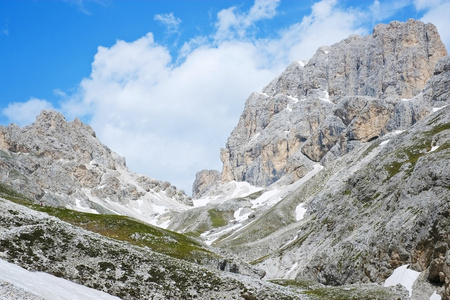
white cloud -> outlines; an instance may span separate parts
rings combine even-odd
[[[245,21],[248,25],[250,25],[254,22],[263,19],[268,19],[273,18],[276,14],[276,8],[278,7],[280,0],[256,0],[254,4],[251,8],[249,12]]]
[[[310,15],[304,17],[300,23],[292,25],[282,33],[282,42],[276,41],[274,43],[279,43],[288,49],[288,56],[290,60],[309,59],[314,54],[318,47],[330,45],[343,39],[352,34],[358,34],[363,35],[368,33],[368,30],[362,26],[365,20],[366,15],[361,11],[351,8],[341,9],[336,0],[323,0],[312,5],[312,11]]]
[[[406,7],[411,5],[411,0],[384,1],[375,0],[369,8],[371,14],[372,22],[379,22],[387,19],[396,14],[400,10]],[[425,0],[428,1],[430,0]]]
[[[133,42],[118,41],[111,48],[99,47],[93,63],[90,77],[82,80],[78,93],[63,103],[62,108],[68,118],[84,114],[91,114],[91,124],[104,144],[127,158],[128,166],[133,170],[163,180],[167,180],[189,192],[196,172],[202,169],[222,169],[218,151],[225,146],[227,138],[238,121],[247,97],[254,91],[259,91],[282,71],[292,60],[309,59],[319,46],[332,44],[354,33],[367,33],[361,25],[364,19],[360,10],[340,8],[337,1],[323,0],[313,5],[311,14],[299,22],[280,32],[276,39],[257,39],[250,30],[258,20],[275,17],[278,1],[257,0],[247,13],[239,13],[234,7],[220,11],[217,16],[216,31],[210,36],[201,36],[188,41],[180,50],[180,56],[173,58],[167,48],[155,42],[151,33]]]
[[[181,19],[175,17],[173,13],[169,13],[171,14],[157,14],[154,16],[154,20],[158,21],[164,25],[165,27],[166,25],[167,33],[171,34],[179,31],[179,27],[182,21]]]
[[[446,0],[414,0],[414,4],[417,10],[421,10],[428,9],[436,7],[440,5],[444,2],[446,2]]]
[[[10,103],[7,107],[2,110],[2,114],[9,118],[9,122],[17,124],[21,126],[27,125],[35,121],[36,116],[39,115],[42,110],[47,109],[53,109],[52,104],[48,101],[35,98],[31,98],[26,102],[18,102]]]
[[[237,38],[245,38],[249,28],[253,26],[255,22],[265,19],[272,19],[276,14],[276,8],[278,7],[280,0],[255,0],[254,4],[250,9],[248,13],[238,13],[236,7],[221,10],[217,16],[218,20],[216,24],[217,31],[215,35],[215,40],[219,42],[229,39]]]
[[[422,9],[426,10],[423,17],[422,16],[421,21],[433,23],[437,28],[443,42],[446,46],[448,52],[450,49],[450,19],[449,15],[450,9],[450,1],[415,1],[417,9]]]

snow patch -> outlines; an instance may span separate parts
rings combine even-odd
[[[437,146],[432,146],[432,147],[428,152],[428,153],[436,151],[440,146],[439,146],[435,145]]]
[[[253,193],[260,191],[262,188],[257,187],[253,186],[246,182],[239,182],[233,181],[235,185],[235,189],[231,197],[231,198],[244,197]]]
[[[301,60],[296,62],[302,67],[304,67],[308,62],[308,60]]]
[[[142,215],[143,214],[142,211],[138,208],[133,208],[133,210],[137,213]]]
[[[436,293],[436,291],[434,291],[434,293],[430,296],[429,300],[440,300],[442,299],[441,296]]]
[[[193,201],[193,206],[196,207],[200,207],[205,206],[212,200],[209,198],[203,198],[199,199],[195,199],[191,200]]]
[[[92,209],[86,205],[87,206],[83,206],[82,204],[82,200],[78,199],[75,199],[75,210],[77,210],[83,212],[91,213],[95,214],[99,214],[100,213],[96,210]]]
[[[161,214],[165,213],[167,208],[165,206],[153,204],[151,205],[153,209],[156,213]]]
[[[217,232],[214,232],[214,230],[212,230],[202,233],[201,236],[206,244],[209,245],[210,245],[217,239],[221,236],[226,233],[234,230],[242,226],[243,225],[239,223],[230,227],[224,228],[224,229]]]
[[[398,284],[400,284],[406,288],[409,292],[409,296],[411,297],[412,293],[412,287],[420,272],[415,271],[408,268],[409,265],[402,265],[394,270],[393,274],[389,277],[386,280],[384,284],[385,287],[394,286]]]
[[[389,143],[390,139],[387,140],[382,142],[381,142],[379,146],[381,146],[385,145]]]
[[[321,93],[324,95],[322,96],[323,97],[319,96],[319,100],[330,103],[335,104],[329,100],[329,95],[328,91],[322,91]]]
[[[434,112],[436,112],[448,106],[449,105],[443,105],[445,106],[437,107],[433,107],[432,110]]]
[[[74,300],[97,299],[103,300],[121,299],[111,295],[70,281],[42,272],[32,272],[13,264],[0,259],[0,279],[5,281],[28,292],[46,299]]]
[[[199,199],[194,199],[193,201],[194,207],[198,207],[205,206],[210,203],[219,204],[227,200],[235,198],[244,197],[254,193],[262,190],[262,187],[256,187],[246,182],[231,181],[223,184],[217,187],[215,191],[213,191],[214,194],[203,197]]]
[[[410,101],[411,99],[402,98],[401,101],[406,102]]]
[[[286,243],[281,247],[279,248],[281,249],[285,247],[296,240],[298,237],[298,233],[295,237]]]
[[[298,266],[298,262],[297,262],[293,264],[288,272],[286,273],[285,278],[286,279],[288,278],[289,274],[293,272],[297,267]]]
[[[288,95],[287,96],[288,98],[293,101],[294,104],[298,102],[300,100],[298,98]]]
[[[300,203],[299,206],[298,204],[295,210],[296,217],[296,221],[301,221],[299,220],[303,219],[305,212],[306,214],[307,209],[305,208],[304,207],[304,203]]]
[[[157,226],[164,229],[168,229],[167,228],[171,220],[170,219],[158,225],[155,226]]]
[[[276,189],[265,192],[261,196],[254,200],[251,200],[252,204],[252,208],[256,208],[261,206],[268,203],[265,203],[270,201],[268,200],[271,200],[273,196],[275,196],[281,191],[277,189]]]

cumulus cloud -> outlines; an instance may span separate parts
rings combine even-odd
[[[168,34],[172,34],[177,32],[179,31],[179,27],[182,21],[181,19],[175,17],[173,13],[168,13],[170,14],[156,14],[153,19],[159,22],[165,26]]]
[[[257,0],[247,12],[239,12],[235,6],[218,12],[215,31],[209,36],[200,36],[187,42],[181,47],[179,56],[173,57],[167,47],[157,43],[151,33],[133,42],[117,41],[111,48],[99,47],[93,63],[90,77],[82,80],[78,92],[63,103],[62,109],[68,117],[87,113],[90,117],[90,123],[103,143],[127,158],[128,165],[132,170],[149,175],[161,180],[167,180],[189,192],[196,172],[202,169],[222,169],[218,153],[237,122],[245,104],[245,99],[254,91],[259,91],[282,71],[292,60],[309,59],[320,46],[333,44],[353,33],[366,34],[367,30],[361,25],[365,18],[359,10],[340,7],[337,1],[323,0],[314,4],[310,15],[306,16],[297,23],[279,32],[279,36],[272,38],[256,38],[252,30],[256,22],[276,16],[279,1]]]
[[[2,114],[6,116],[9,120],[9,122],[17,124],[21,126],[27,125],[35,121],[36,116],[39,115],[42,110],[47,109],[54,109],[51,103],[45,100],[35,98],[31,98],[26,102],[16,102],[10,103],[7,107],[2,110]]]
[[[445,0],[414,0],[414,4],[417,10],[422,10],[427,9],[434,8],[444,3],[444,2],[448,2]]]
[[[220,42],[224,40],[236,38],[245,38],[248,30],[251,27],[258,21],[265,19],[272,19],[276,14],[276,8],[278,7],[280,0],[255,0],[254,4],[250,9],[248,13],[241,13],[237,12],[237,8],[233,7],[221,10],[218,14],[216,25],[217,31],[215,35],[215,40]]]
[[[400,10],[406,7],[411,5],[411,1],[409,0],[386,1],[375,0],[369,8],[371,13],[372,22],[379,22],[389,18],[394,15]]]
[[[440,34],[442,40],[446,47],[449,52],[450,48],[450,20],[449,16],[450,8],[450,1],[444,1],[440,0],[430,1],[416,0],[415,3],[417,10],[426,10],[421,20],[425,22],[429,22],[434,24],[437,28]]]
[[[320,46],[328,46],[345,38],[352,34],[366,35],[369,31],[363,26],[365,15],[362,11],[352,8],[341,8],[336,0],[323,0],[314,4],[310,15],[305,16],[300,23],[293,24],[286,30],[282,33],[281,44],[278,40],[273,42],[283,45],[287,49],[289,60],[302,59],[309,59]],[[284,55],[286,53],[280,52]],[[275,50],[279,53],[279,50]]]

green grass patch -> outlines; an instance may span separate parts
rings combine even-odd
[[[215,228],[221,227],[227,225],[228,223],[228,222],[226,218],[226,212],[224,211],[220,211],[213,209],[208,210],[208,212],[209,215],[212,223],[212,227]]]
[[[201,244],[191,237],[154,226],[145,223],[126,216],[92,214],[75,211],[68,209],[45,206],[36,206],[34,209],[45,212],[71,224],[102,235],[142,247],[147,247],[156,252],[165,254],[177,258],[197,262],[206,257],[214,258],[215,254],[203,248]]]
[[[332,299],[347,300],[372,299],[394,299],[401,298],[401,295],[398,295],[384,287],[373,284],[350,285],[342,286],[325,286],[313,280],[291,280],[278,279],[274,280],[269,280],[273,283],[288,287],[295,290],[300,294],[307,295],[309,299],[317,300],[320,299],[325,299],[334,300]]]
[[[64,208],[48,206],[41,206],[37,204],[33,204],[34,201],[15,191],[7,185],[0,183],[0,196],[3,198],[41,212],[45,212],[62,220],[71,224],[116,240],[124,241],[137,246],[143,247],[147,247],[156,252],[171,256],[172,257],[194,262],[199,262],[205,259],[214,259],[218,256],[204,248],[202,244],[191,237],[164,229],[124,216],[85,213]]]

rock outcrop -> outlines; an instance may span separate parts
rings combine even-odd
[[[225,271],[227,267],[234,266],[222,260],[219,267],[224,267],[223,271],[152,251],[147,247],[141,247],[102,236],[69,224],[58,219],[0,198],[0,257],[29,270],[44,272],[126,299],[284,299],[291,300],[304,298],[284,287],[256,279]],[[160,232],[158,238],[168,238]],[[20,299],[11,297],[3,299]]]
[[[364,37],[354,35],[329,47],[321,47],[308,62],[293,62],[279,77],[275,79],[259,93],[253,93],[248,99],[238,124],[231,134],[221,154],[223,164],[222,181],[246,181],[257,186],[267,186],[282,178],[289,182],[299,179],[312,169],[313,162],[327,163],[349,152],[360,142],[366,142],[396,130],[404,130],[428,114],[435,107],[445,105],[448,90],[421,93],[429,79],[436,74],[446,72],[448,63],[444,60],[437,63],[447,52],[434,25],[411,20],[405,23],[397,22],[377,25],[371,35]],[[439,80],[435,75],[434,80]]]
[[[36,119],[34,124],[21,128],[13,123],[7,127],[0,126],[0,180],[21,191],[29,197],[46,205],[61,206],[88,212],[113,213],[127,214],[148,222],[154,221],[162,212],[178,211],[186,205],[192,205],[192,200],[182,191],[166,182],[162,182],[152,178],[136,174],[128,170],[124,159],[101,143],[96,137],[91,127],[76,119],[72,122],[67,122],[62,114],[54,111],[43,111]]]
[[[220,183],[221,179],[221,175],[219,171],[215,170],[202,170],[196,174],[196,176],[195,180],[193,184],[192,196],[195,200],[199,198],[207,192],[211,187],[216,185],[216,184]]]
[[[213,236],[215,246],[231,250],[242,259],[264,270],[268,279],[280,278],[297,280],[314,279],[326,285],[340,285],[356,283],[383,283],[398,267],[408,265],[413,270],[420,273],[419,279],[413,284],[412,299],[428,299],[435,290],[444,299],[450,298],[450,240],[449,231],[450,191],[450,105],[429,115],[407,130],[389,134],[379,139],[359,144],[350,152],[330,162],[307,180],[299,180],[291,192],[283,194],[274,189],[244,203],[241,198],[225,202],[230,209],[234,203],[239,209],[228,211],[230,223],[206,233],[204,237]],[[237,230],[232,230],[244,208],[248,216]],[[272,198],[274,203],[263,211],[258,211],[263,203],[270,202]]]

